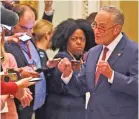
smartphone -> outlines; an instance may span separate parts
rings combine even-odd
[[[31,39],[31,37],[25,34],[25,35],[19,37],[20,40],[25,42],[26,41],[30,39]]]
[[[42,80],[42,78],[33,78],[28,81],[30,82],[34,82]]]
[[[50,61],[54,62],[58,62],[62,59],[60,58],[54,58],[56,59],[51,59]]]
[[[41,68],[37,68],[35,71],[39,73],[40,73],[46,70],[47,69]]]

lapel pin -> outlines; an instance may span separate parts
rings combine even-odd
[[[118,53],[117,55],[120,56],[122,54]]]

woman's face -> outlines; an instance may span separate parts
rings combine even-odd
[[[84,50],[86,44],[86,40],[85,35],[83,31],[84,30],[78,29],[77,30],[76,29],[74,33],[73,31],[73,34],[69,37],[67,45],[67,50],[74,55],[78,55],[77,56],[82,54]]]

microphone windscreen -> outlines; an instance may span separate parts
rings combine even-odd
[[[14,12],[10,10],[6,9],[3,7],[1,7],[1,24],[7,25],[10,26],[15,26],[17,23],[19,19],[18,15]]]

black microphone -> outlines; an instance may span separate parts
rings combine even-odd
[[[14,12],[10,10],[6,9],[5,8],[1,6],[0,9],[1,7],[1,24],[3,24],[9,26],[15,26],[17,23],[19,19],[18,15]]]

